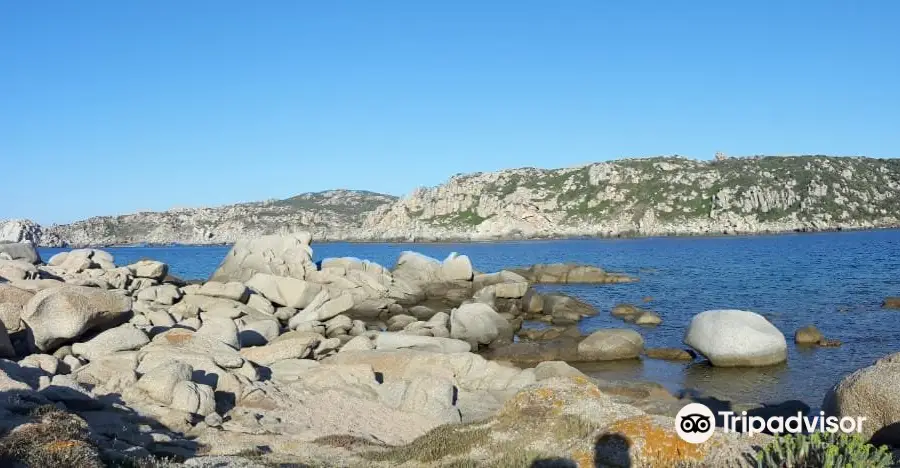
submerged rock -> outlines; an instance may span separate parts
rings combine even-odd
[[[558,263],[554,264],[536,264],[524,269],[513,269],[512,271],[522,276],[532,283],[557,284],[573,284],[578,283],[587,284],[621,283],[636,282],[637,278],[617,273],[609,273],[598,267],[566,263]]]
[[[799,329],[795,332],[794,339],[795,343],[805,345],[815,345],[824,340],[825,339],[821,332],[813,325],[809,325]]]
[[[648,358],[664,360],[679,361],[692,361],[696,356],[693,352],[684,349],[674,348],[648,348],[643,352]]]

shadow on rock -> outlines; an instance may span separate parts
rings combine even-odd
[[[183,434],[171,430],[161,422],[126,408],[118,394],[109,394],[94,398],[67,386],[49,385],[39,391],[28,389],[11,389],[0,392],[0,466],[102,467],[113,465],[128,466],[154,456],[172,459],[186,459],[196,456],[200,446]],[[29,373],[41,370],[27,369]]]
[[[626,468],[632,466],[630,453],[631,447],[631,443],[625,436],[615,433],[602,435],[598,438],[595,444],[594,460],[598,462],[602,460],[615,466]]]
[[[536,460],[530,465],[530,468],[577,468],[578,466],[575,462],[569,459],[563,458],[549,458]]]

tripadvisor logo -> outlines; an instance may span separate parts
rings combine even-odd
[[[692,444],[699,444],[707,441],[713,435],[715,428],[715,421],[713,413],[707,406],[699,403],[692,403],[683,407],[677,414],[675,418],[675,426],[676,432],[681,439]]]
[[[729,411],[717,411],[724,424],[722,428],[723,433],[742,432],[750,436],[766,431],[775,434],[783,433],[836,432],[850,433],[854,432],[861,433],[865,417],[846,417],[826,416],[821,410],[817,416],[806,416],[801,412],[789,417],[777,416],[766,418],[759,416],[749,416],[745,410],[739,414]],[[715,416],[707,406],[699,403],[690,403],[682,408],[675,417],[675,430],[681,439],[692,444],[698,444],[707,441],[715,432]]]

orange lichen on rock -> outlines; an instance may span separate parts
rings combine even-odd
[[[624,438],[629,447],[629,457],[636,466],[667,468],[679,463],[703,461],[707,452],[707,443],[701,444],[693,444],[686,442],[679,437],[675,431],[674,426],[661,426],[649,416],[643,415],[623,419],[613,423],[604,430],[604,434],[614,434]],[[598,454],[604,447],[597,445]]]
[[[167,341],[172,344],[184,344],[192,340],[193,336],[193,332],[183,331],[169,331],[165,336]]]
[[[71,450],[77,447],[80,447],[86,445],[83,441],[69,440],[59,440],[47,443],[44,447],[48,452],[57,452]]]
[[[595,468],[596,466],[594,459],[593,453],[589,451],[581,450],[573,453],[571,458],[573,462],[574,461],[578,468]]]
[[[553,386],[541,385],[524,389],[508,400],[499,413],[502,419],[503,415],[511,415],[531,417],[548,417],[561,415],[566,406],[578,400],[603,397],[603,393],[587,378],[579,376],[568,378]]]

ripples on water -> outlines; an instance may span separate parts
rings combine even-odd
[[[598,265],[610,270],[639,276],[639,284],[540,286],[544,290],[558,290],[578,296],[597,307],[601,313],[580,323],[583,332],[612,327],[636,328],[644,335],[647,347],[681,347],[684,331],[694,313],[717,308],[735,308],[759,312],[771,320],[786,336],[790,345],[787,364],[761,369],[714,369],[702,363],[683,364],[652,360],[597,364],[592,373],[605,378],[640,379],[660,382],[675,392],[688,387],[718,398],[743,402],[800,399],[816,407],[827,389],[843,375],[870,364],[885,354],[900,351],[900,335],[894,326],[900,318],[900,311],[880,309],[884,296],[900,294],[897,272],[900,265],[900,230],[743,237],[536,241],[458,244],[314,244],[315,257],[353,256],[392,266],[401,251],[412,249],[441,259],[452,251],[469,255],[478,270],[488,272],[536,263],[575,262]],[[120,266],[146,257],[169,263],[173,274],[186,278],[207,278],[224,257],[229,247],[108,247]],[[642,328],[625,323],[609,315],[610,308],[621,301],[641,305],[645,296],[654,298],[645,306],[659,313],[665,322],[656,328]],[[828,337],[843,341],[842,348],[800,350],[792,344],[793,331],[812,322]],[[61,249],[41,249],[45,259]]]

